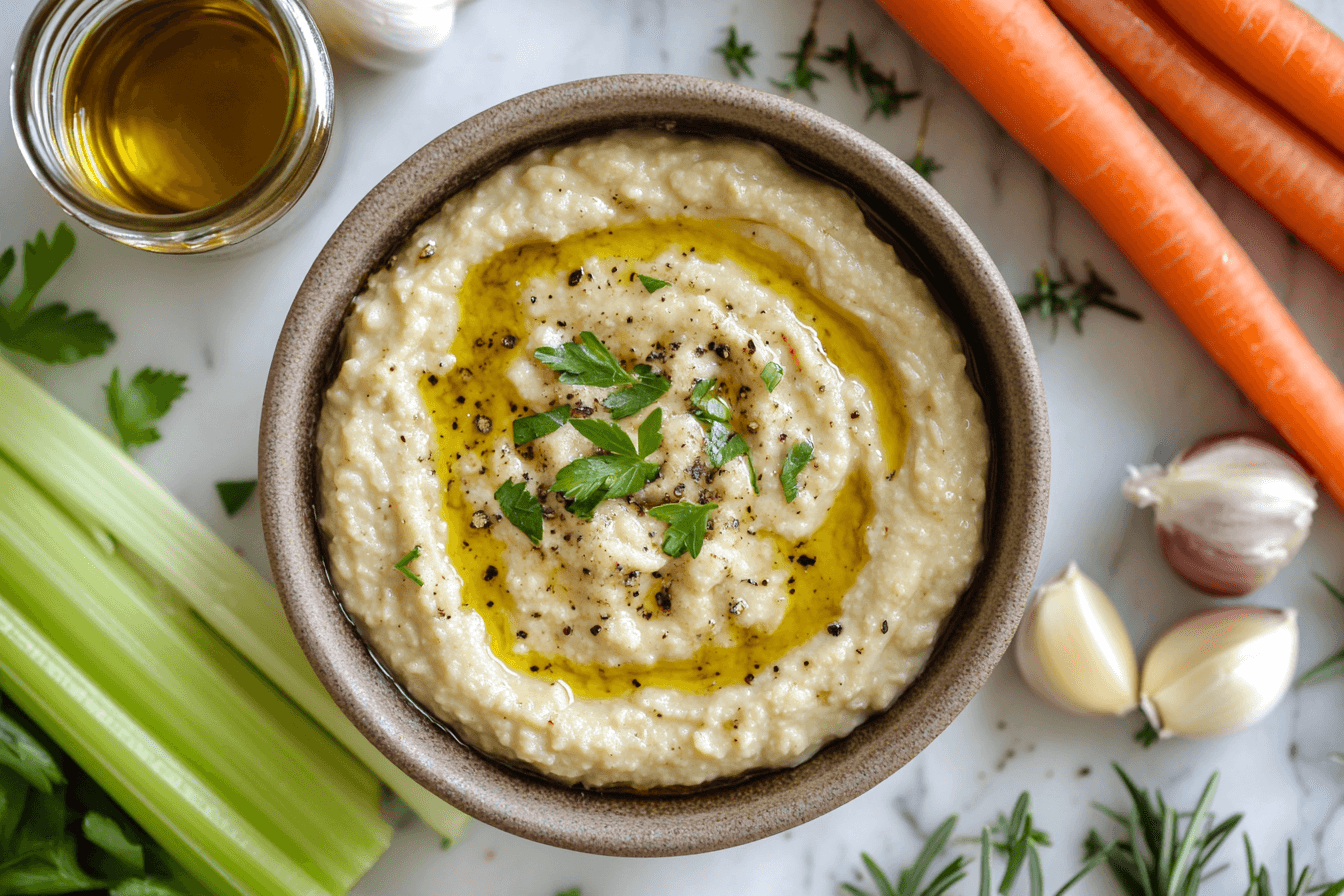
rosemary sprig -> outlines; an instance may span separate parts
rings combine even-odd
[[[730,74],[735,80],[743,73],[749,76],[754,77],[748,61],[757,55],[751,43],[739,43],[735,26],[729,26],[727,40],[722,44],[712,49],[721,55]]]
[[[1320,896],[1340,896],[1344,891],[1344,880],[1316,887],[1310,887],[1313,870],[1308,866],[1304,866],[1299,874],[1295,867],[1293,844],[1290,839],[1287,845],[1287,896],[1305,896],[1309,893],[1316,893]],[[1244,835],[1244,839],[1250,883],[1244,896],[1275,896],[1267,868],[1263,865],[1257,866],[1249,837]]]
[[[1004,896],[1010,892],[1025,862],[1029,865],[1030,891],[1034,896],[1042,896],[1044,889],[1042,870],[1038,847],[1051,845],[1050,836],[1034,828],[1030,811],[1030,796],[1025,790],[1020,796],[1009,818],[999,815],[999,820],[991,829],[991,833],[1000,835],[1003,839],[994,841],[993,845],[998,851],[1007,856],[1007,865],[998,892]]]
[[[781,53],[781,57],[794,60],[794,66],[783,79],[771,79],[771,83],[789,93],[799,90],[806,92],[815,102],[817,98],[812,85],[816,82],[827,82],[827,78],[811,66],[817,45],[817,37],[814,25],[810,26],[801,39],[797,50],[791,53]]]
[[[1041,317],[1052,321],[1052,340],[1057,334],[1060,315],[1068,317],[1077,333],[1082,334],[1082,317],[1087,309],[1096,306],[1135,321],[1142,321],[1141,313],[1110,300],[1117,292],[1110,284],[1100,278],[1090,264],[1087,265],[1088,277],[1082,282],[1075,280],[1066,262],[1060,261],[1061,278],[1051,278],[1048,266],[1044,262],[1034,275],[1034,288],[1032,292],[1016,295],[1018,306],[1024,315],[1033,309],[1037,309]]]
[[[843,67],[853,88],[857,91],[862,87],[866,92],[870,104],[864,119],[870,118],[875,112],[881,112],[885,119],[900,112],[902,102],[920,97],[920,91],[902,91],[898,88],[895,73],[883,74],[868,60],[864,58],[858,47],[854,34],[849,32],[845,47],[831,46],[818,59],[823,62]]]
[[[958,856],[931,880],[927,887],[923,887],[923,880],[936,859],[946,846],[956,826],[958,816],[954,815],[945,820],[928,839],[913,863],[898,874],[897,883],[893,885],[873,859],[866,852],[860,857],[877,887],[877,896],[940,896],[966,876],[965,869],[971,862],[964,856]],[[865,891],[847,883],[842,885],[842,889],[853,896],[872,896]]]
[[[1328,679],[1344,675],[1344,646],[1337,653],[1318,664],[1301,676],[1297,683],[1300,686],[1315,684]],[[1344,604],[1344,593],[1334,586],[1322,576],[1315,574],[1315,578],[1325,587],[1330,594]]]

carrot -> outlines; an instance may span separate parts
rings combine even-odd
[[[1047,0],[1049,5],[1228,176],[1277,219],[1340,270],[1344,272],[1344,159],[1284,112],[1236,78],[1200,50],[1148,0]]]
[[[1288,0],[1158,0],[1172,19],[1201,45],[1250,84],[1319,135],[1337,151],[1344,154],[1344,41],[1320,24],[1315,18]]]
[[[1314,350],[1242,250],[1159,141],[1041,0],[878,0],[888,13],[934,56],[1090,212],[1203,347],[1308,464],[1337,503],[1344,507],[1344,388]]]

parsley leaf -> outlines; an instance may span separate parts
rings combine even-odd
[[[641,274],[636,275],[649,294],[669,285],[668,282]]]
[[[92,311],[84,311],[71,315],[66,304],[57,302],[33,310],[33,304],[40,292],[74,251],[74,233],[62,222],[49,242],[41,230],[33,242],[25,242],[23,257],[23,283],[19,293],[7,306],[0,301],[0,345],[47,363],[69,364],[90,356],[102,354],[116,338],[111,328]],[[5,280],[14,267],[16,256],[12,246],[0,258],[0,283]]]
[[[801,39],[797,50],[791,53],[781,53],[782,58],[794,59],[794,66],[784,79],[771,79],[772,84],[790,93],[796,90],[804,90],[815,102],[817,98],[813,88],[814,82],[824,82],[828,80],[824,75],[812,68],[810,64],[817,47],[817,36],[814,27],[810,27]]]
[[[120,385],[119,369],[114,368],[110,380],[104,387],[106,394],[109,415],[117,431],[124,449],[149,444],[159,440],[161,435],[153,425],[165,415],[173,403],[185,392],[186,375],[167,372],[146,367],[136,374],[124,391]]]
[[[705,451],[712,465],[720,467],[737,457],[748,453],[749,447],[743,438],[725,425],[714,421],[706,433],[705,438]]]
[[[225,481],[216,482],[215,487],[228,516],[232,517],[238,513],[254,492],[259,482],[255,479],[247,480]]]
[[[691,394],[689,401],[693,408],[692,416],[704,425],[709,426],[716,422],[725,423],[731,418],[731,409],[723,400],[712,394],[717,389],[717,381],[713,378],[697,382]]]
[[[736,79],[744,72],[749,76],[755,77],[749,65],[748,60],[757,55],[751,43],[739,44],[735,26],[729,26],[727,39],[723,44],[712,49],[721,55],[731,76]]]
[[[635,446],[627,433],[616,424],[594,419],[576,419],[571,422],[574,428],[582,435],[601,449],[622,457],[640,459]],[[654,413],[661,417],[661,411],[655,411]]]
[[[695,504],[683,501],[675,504],[664,504],[649,509],[648,514],[669,524],[662,541],[662,551],[675,559],[688,551],[694,559],[698,557],[703,545],[709,515],[717,508],[717,504]]]
[[[541,543],[543,534],[543,516],[539,500],[527,490],[526,482],[514,482],[511,478],[495,491],[494,496],[499,503],[504,516],[529,538],[534,545]]]
[[[420,577],[408,569],[409,564],[420,557],[421,553],[421,548],[417,545],[393,565],[395,569],[417,585],[417,587],[422,587],[424,583]]]
[[[130,840],[124,830],[115,820],[99,812],[89,811],[82,820],[81,828],[85,838],[111,856],[125,873],[137,875],[145,872],[145,858],[143,846]]]
[[[638,429],[639,449],[620,426],[596,420],[574,420],[570,423],[586,438],[610,454],[579,458],[558,471],[553,488],[571,500],[569,511],[582,518],[590,519],[597,505],[604,500],[634,494],[657,476],[661,466],[644,460],[661,446],[661,409],[654,409]]]
[[[798,475],[807,465],[811,459],[814,450],[811,442],[802,441],[794,443],[788,452],[781,469],[780,476],[781,482],[787,502],[791,502],[797,497],[799,490],[797,479]]]
[[[542,413],[517,419],[513,424],[513,437],[515,446],[520,446],[538,438],[553,433],[563,427],[570,419],[571,409],[570,405],[563,405]]]
[[[654,374],[652,368],[642,363],[635,368],[636,385],[620,389],[606,397],[602,403],[610,412],[613,419],[620,419],[631,416],[656,401],[670,389],[671,383],[665,376]]]
[[[784,373],[783,367],[776,362],[769,362],[761,373],[761,377],[767,388],[767,392],[773,392],[781,381]]]
[[[534,357],[550,369],[559,373],[561,382],[566,384],[605,387],[637,384],[635,378],[625,371],[617,360],[599,339],[591,331],[581,332],[579,343],[565,343],[555,348],[541,347],[534,352]]]
[[[45,794],[50,794],[56,786],[63,784],[65,780],[59,766],[44,746],[19,723],[0,711],[0,767],[11,769],[30,786]]]
[[[701,380],[695,386],[689,399],[692,408],[691,415],[706,428],[705,443],[706,453],[714,467],[720,466],[737,457],[744,455],[751,480],[753,492],[759,495],[759,486],[747,442],[726,425],[731,416],[731,408],[724,401],[713,394],[717,387],[716,379]]]

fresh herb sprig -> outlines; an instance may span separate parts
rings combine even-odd
[[[661,409],[654,409],[638,428],[638,447],[618,425],[596,420],[571,420],[571,425],[596,446],[609,453],[579,458],[558,471],[553,488],[571,500],[569,511],[582,518],[590,520],[597,505],[609,498],[618,498],[633,494],[657,476],[661,466],[646,460],[661,444]]]
[[[920,127],[918,131],[915,154],[906,162],[912,169],[927,182],[931,182],[931,176],[936,172],[942,170],[944,166],[931,156],[926,156],[924,151],[932,105],[932,98],[927,98],[923,106]]]
[[[762,380],[766,386],[768,392],[772,393],[782,380],[784,373],[784,368],[776,362],[771,361],[763,369],[761,375]]]
[[[32,242],[25,241],[23,250],[22,285],[18,294],[8,303],[0,302],[0,345],[35,358],[45,363],[69,364],[91,356],[100,355],[115,341],[115,335],[109,326],[92,311],[84,311],[71,315],[66,303],[56,302],[33,309],[38,295],[72,254],[75,247],[75,236],[68,226],[61,222],[49,242],[44,231],[39,231]],[[0,284],[6,279],[16,264],[16,251],[11,247],[0,255]]]
[[[186,375],[144,367],[134,375],[126,387],[122,387],[118,368],[113,369],[109,382],[104,385],[109,416],[125,450],[157,442],[161,436],[155,425],[168,411],[174,402],[186,392]]]
[[[1330,679],[1344,675],[1344,646],[1338,652],[1318,664],[1301,676],[1296,684],[1300,686],[1315,684]],[[1334,586],[1322,576],[1316,574],[1316,578],[1327,590],[1334,597],[1344,606],[1344,592]]]
[[[232,517],[236,515],[246,503],[255,491],[258,484],[258,479],[223,481],[215,482],[215,488],[228,516]]]
[[[817,99],[814,88],[815,82],[827,82],[827,78],[811,66],[816,52],[818,40],[814,25],[810,26],[800,40],[798,48],[792,52],[779,54],[784,58],[794,60],[794,65],[783,79],[771,79],[771,83],[789,93],[796,91],[806,92],[814,101]]]
[[[879,111],[886,119],[899,113],[903,103],[921,96],[921,91],[903,91],[898,88],[895,72],[884,74],[870,61],[864,57],[858,46],[854,34],[849,32],[845,47],[831,46],[819,57],[819,61],[843,67],[852,86],[857,91],[861,89],[866,92],[870,104],[864,119]]]
[[[604,398],[603,403],[616,419],[631,416],[656,401],[670,389],[670,381],[665,377],[655,374],[649,365],[637,365],[634,374],[628,373],[595,334],[589,331],[580,333],[580,341],[565,343],[557,347],[540,347],[534,353],[536,359],[552,370],[559,373],[561,382],[566,384],[602,387],[624,387]]]
[[[563,405],[539,414],[519,418],[513,422],[513,436],[515,446],[520,446],[559,430],[569,421],[572,410],[569,405]]]
[[[529,492],[525,482],[514,482],[511,477],[495,491],[494,496],[499,503],[503,515],[516,527],[525,534],[534,545],[540,544],[543,536],[544,518],[540,502],[536,496]]]
[[[780,480],[787,503],[791,503],[799,494],[798,476],[811,460],[814,448],[812,442],[798,441],[790,448],[781,467]]]
[[[1007,857],[1007,863],[999,890],[1005,896],[1010,892],[1024,864],[1028,867],[1032,893],[1043,892],[1043,874],[1038,847],[1052,845],[1049,836],[1043,832],[1034,828],[1032,815],[1030,811],[1030,798],[1028,792],[1022,792],[1010,816],[1000,815],[998,821],[991,829],[991,834],[998,834],[1002,839],[992,841],[992,846]]]
[[[1296,870],[1293,844],[1290,840],[1287,845],[1286,886],[1286,896],[1306,896],[1309,892],[1321,896],[1339,896],[1344,893],[1344,879],[1322,887],[1311,887],[1312,869],[1308,866],[1302,868],[1300,874]],[[1244,896],[1275,896],[1267,868],[1257,865],[1249,836],[1243,835],[1250,884]]]
[[[709,517],[718,505],[713,503],[698,504],[683,502],[661,505],[648,509],[650,515],[669,524],[662,541],[662,551],[673,559],[687,552],[695,559],[701,551],[708,526]]]
[[[717,380],[713,378],[697,382],[689,399],[692,416],[705,427],[705,452],[713,467],[721,467],[739,456],[745,457],[753,493],[759,494],[758,479],[750,453],[749,446],[743,438],[727,425],[731,418],[731,409],[725,401],[717,396]]]
[[[742,73],[754,77],[748,61],[755,57],[756,53],[751,43],[739,43],[735,26],[729,26],[727,40],[722,44],[712,49],[720,54],[731,76],[736,80]]]
[[[394,564],[394,568],[418,587],[423,587],[424,583],[422,579],[415,573],[409,570],[408,565],[417,559],[421,556],[421,550],[418,545],[408,552]]]
[[[923,886],[924,878],[946,846],[954,830],[958,819],[955,814],[944,821],[929,837],[913,863],[901,871],[894,885],[870,856],[865,853],[860,856],[877,888],[877,896],[940,896],[967,876],[966,868],[972,863],[964,856],[958,856],[933,878],[927,887]],[[872,896],[865,891],[845,882],[841,888],[852,896]]]
[[[1078,334],[1082,334],[1082,318],[1088,308],[1098,307],[1135,321],[1142,321],[1142,316],[1139,312],[1110,300],[1117,294],[1115,288],[1101,278],[1091,266],[1087,264],[1088,278],[1084,281],[1076,281],[1066,263],[1060,262],[1061,278],[1051,278],[1048,266],[1044,264],[1034,274],[1034,286],[1033,291],[1016,296],[1017,304],[1024,315],[1035,309],[1041,317],[1052,321],[1052,339],[1057,335],[1060,316],[1067,317]]]

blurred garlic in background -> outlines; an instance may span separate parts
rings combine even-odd
[[[373,70],[383,71],[419,65],[447,39],[452,27],[457,0],[304,0],[318,25],[328,49],[346,59]]]
[[[1064,571],[1041,587],[1033,596],[1015,641],[1015,657],[1024,679],[1039,695],[1066,711],[1089,715],[1124,715],[1138,706],[1138,666],[1132,644],[1117,610],[1101,588],[1072,562]]]
[[[1194,587],[1218,596],[1242,596],[1269,581],[1296,553],[1306,539],[1317,502],[1313,480],[1291,455],[1254,435],[1230,434],[1204,439],[1182,453],[1165,468],[1155,464],[1129,468],[1129,479],[1121,485],[1124,496],[1139,507],[1154,507],[1159,545],[1172,568]]]
[[[1233,733],[1265,717],[1285,694],[1293,679],[1298,649],[1298,630],[1295,610],[1240,606],[1208,610],[1190,617],[1173,627],[1154,644],[1144,661],[1140,689],[1142,709],[1160,736],[1212,737]]]

